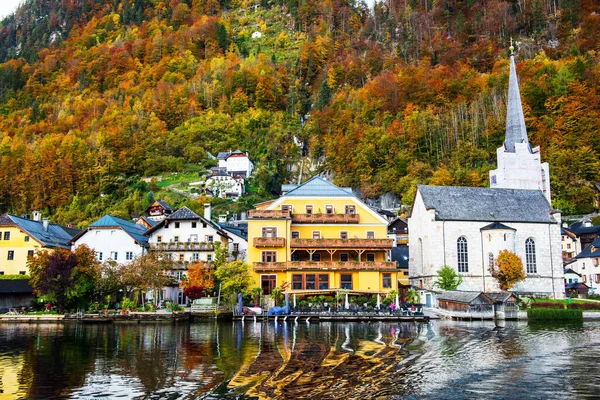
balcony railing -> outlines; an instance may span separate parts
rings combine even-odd
[[[285,247],[286,243],[285,238],[283,237],[256,237],[253,239],[253,243],[255,247]]]
[[[290,247],[296,249],[304,248],[317,249],[330,249],[334,248],[347,249],[363,249],[388,250],[393,247],[393,239],[354,239],[324,238],[322,239],[292,239],[290,243]]]
[[[151,250],[159,251],[160,250],[166,251],[170,250],[179,251],[184,250],[194,251],[192,250],[201,251],[214,251],[214,243],[198,242],[166,242],[162,243],[155,243],[150,246]]]
[[[292,217],[292,223],[319,224],[325,224],[329,223],[336,224],[359,224],[359,214],[293,214]]]
[[[291,212],[288,210],[250,210],[248,213],[248,219],[287,219],[291,217]]]
[[[257,272],[299,270],[306,270],[337,271],[337,270],[344,271],[362,270],[393,271],[397,269],[397,262],[317,262],[301,261],[295,262],[268,263],[253,263],[253,269]]]

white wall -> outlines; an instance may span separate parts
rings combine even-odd
[[[231,156],[227,159],[226,164],[227,170],[229,173],[235,171],[246,171],[246,177],[249,177],[252,173],[254,166],[247,156]]]
[[[73,249],[80,245],[84,244],[93,249],[98,253],[102,251],[102,262],[107,261],[111,256],[111,252],[117,252],[117,263],[128,264],[132,260],[126,260],[126,252],[133,252],[134,258],[145,254],[145,249],[137,244],[131,236],[121,229],[115,228],[102,228],[92,227],[92,229],[83,234],[72,246]]]

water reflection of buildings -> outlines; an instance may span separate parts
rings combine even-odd
[[[394,379],[399,363],[407,354],[402,347],[420,335],[422,325],[407,323],[398,324],[334,323],[321,323],[316,326],[308,326],[304,324],[286,323],[271,323],[261,323],[239,324],[232,326],[238,333],[249,334],[244,340],[257,341],[255,353],[244,362],[239,371],[229,382],[228,387],[236,392],[259,398],[334,398],[345,397],[368,398],[385,395],[389,381]]]

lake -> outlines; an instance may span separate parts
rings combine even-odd
[[[237,322],[166,324],[140,324],[81,325],[76,323],[54,324],[0,324],[0,398],[15,399],[86,398],[213,399],[221,398],[402,399],[544,399],[597,398],[600,391],[600,322],[571,324],[535,324],[524,322],[506,322],[505,327],[497,327],[491,322],[433,321],[429,323],[334,323],[250,322]]]

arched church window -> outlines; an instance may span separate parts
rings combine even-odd
[[[494,257],[493,253],[489,253],[488,256],[488,265],[490,270],[492,270],[494,267]]]
[[[529,274],[533,274],[537,273],[536,261],[535,246],[535,242],[532,238],[528,238],[525,242],[526,265],[526,272]]]
[[[458,268],[458,272],[468,272],[468,252],[467,241],[465,237],[461,236],[457,241],[457,252]]]

